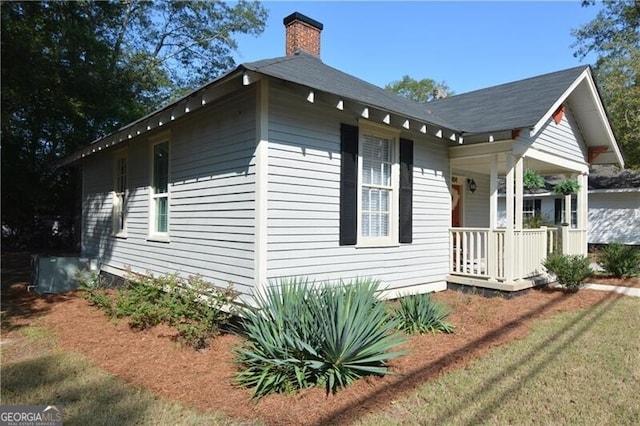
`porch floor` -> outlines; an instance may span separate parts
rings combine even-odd
[[[453,275],[449,274],[446,278],[447,283],[455,284],[463,286],[474,287],[509,293],[512,292],[516,292],[551,283],[553,281],[548,275],[544,274],[529,278],[503,282],[486,280],[487,279],[476,278],[465,276]]]

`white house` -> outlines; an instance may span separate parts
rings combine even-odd
[[[83,167],[83,199],[82,256],[98,257],[105,272],[122,276],[128,268],[138,272],[196,274],[219,286],[231,281],[246,298],[277,277],[304,276],[320,280],[369,276],[379,278],[388,289],[386,296],[442,290],[451,282],[512,291],[530,287],[542,273],[540,262],[548,254],[547,235],[522,228],[522,173],[526,167],[545,173],[573,173],[584,183],[591,163],[623,163],[588,66],[579,67],[424,104],[412,102],[322,63],[319,50],[322,24],[296,12],[284,19],[287,33],[286,56],[242,64],[194,92],[94,142],[65,159],[64,163]],[[565,238],[567,252],[586,252],[586,191],[578,193],[577,226]],[[498,229],[498,176],[507,176],[507,216],[513,218],[505,229]]]

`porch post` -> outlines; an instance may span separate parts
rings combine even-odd
[[[515,231],[521,231],[523,227],[523,157],[519,157],[516,161],[515,168]]]
[[[490,197],[489,201],[490,205],[489,225],[488,252],[486,256],[486,260],[488,264],[489,281],[497,281],[498,263],[503,253],[498,253],[497,235],[496,231],[497,225],[498,195],[498,163],[497,154],[493,154],[490,159]]]
[[[580,232],[581,237],[581,246],[582,254],[587,254],[587,238],[586,238],[588,223],[588,176],[585,172],[578,176],[578,182],[580,186],[577,196],[577,228]]]
[[[567,254],[574,254],[569,240],[569,231],[571,228],[572,223],[571,206],[571,201],[572,197],[570,193],[569,195],[564,195],[564,214],[562,226],[562,253],[566,255]]]
[[[508,282],[513,281],[514,277],[514,261],[515,259],[513,247],[514,249],[514,159],[512,154],[508,153],[506,156],[506,165],[507,169],[506,180],[506,220],[504,260],[504,269],[505,281]]]
[[[514,278],[520,278],[523,273],[522,269],[523,261],[522,256],[524,255],[523,250],[523,237],[522,233],[523,225],[523,164],[524,160],[522,156],[520,156],[516,159],[515,168],[515,220],[514,247],[510,250],[514,252]]]

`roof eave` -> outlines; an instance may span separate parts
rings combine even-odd
[[[233,69],[178,99],[108,134],[93,141],[86,146],[64,157],[55,163],[55,167],[62,167],[70,165],[88,156],[109,148],[161,127],[167,123],[198,109],[208,103],[208,98],[216,88],[231,80],[244,75],[246,69],[240,65]]]

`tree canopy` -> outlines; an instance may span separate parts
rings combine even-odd
[[[386,85],[385,89],[398,94],[416,102],[424,103],[440,97],[444,97],[452,95],[454,93],[445,82],[437,83],[435,80],[428,78],[417,80],[407,75],[404,75],[401,80],[394,81]]]
[[[258,2],[176,2],[131,0],[123,1],[101,1],[1,2],[1,35],[2,231],[4,247],[39,245],[33,238],[38,222],[50,216],[72,216],[77,210],[77,179],[74,169],[55,170],[51,165],[57,159],[143,115],[167,101],[215,77],[233,65],[232,51],[237,47],[234,38],[238,33],[258,34],[263,31],[267,12]]]
[[[575,48],[575,55],[582,59],[592,52],[597,53],[597,60],[594,66],[594,71],[614,132],[623,152],[627,166],[640,169],[640,2],[636,0],[605,0],[595,19],[572,31],[576,39]],[[583,1],[583,6],[587,7],[595,4],[595,0]]]

